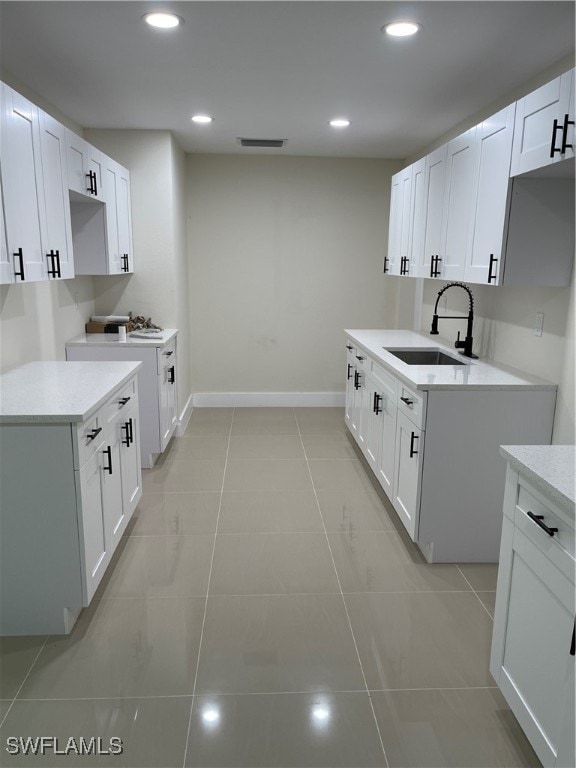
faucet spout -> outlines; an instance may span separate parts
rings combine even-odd
[[[467,324],[466,337],[464,341],[460,341],[460,332],[458,332],[457,338],[454,344],[455,348],[462,349],[461,354],[473,359],[478,359],[477,355],[473,354],[473,339],[472,335],[474,315],[473,309],[474,307],[474,301],[472,293],[469,287],[463,283],[459,282],[451,282],[444,286],[439,292],[435,304],[430,333],[432,335],[439,335],[438,324],[439,319],[438,312],[438,304],[441,297],[449,288],[456,287],[461,288],[467,292],[469,299],[469,312],[467,317],[457,316],[442,316],[442,319],[467,319]]]

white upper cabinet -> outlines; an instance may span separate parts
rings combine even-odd
[[[498,286],[503,280],[502,259],[509,190],[509,172],[514,126],[515,105],[511,105],[486,120],[478,126],[476,136],[478,159],[478,168],[473,193],[473,209],[471,215],[473,234],[471,245],[467,248],[464,272],[464,280],[475,283],[491,283]]]
[[[43,187],[46,216],[46,234],[44,246],[48,278],[74,278],[74,270],[67,168],[66,129],[61,124],[45,113],[41,111],[39,113]]]
[[[33,282],[47,279],[47,268],[43,248],[43,240],[46,236],[46,214],[43,196],[43,184],[40,142],[39,111],[37,107],[7,86],[2,84],[1,98],[2,106],[2,141],[0,145],[0,159],[2,171],[3,199],[9,266],[3,269],[2,278],[10,282]]]
[[[104,155],[98,150],[72,131],[67,130],[69,178],[69,189],[95,200],[104,200],[103,177]]]
[[[385,258],[384,269],[385,273],[397,275],[404,274],[405,266],[409,253],[411,221],[410,212],[412,176],[412,167],[411,166],[395,174],[392,179],[388,253]]]
[[[6,232],[4,218],[4,209],[2,204],[0,204],[0,284],[4,284],[14,282],[14,272],[11,261],[9,257],[6,239]],[[2,180],[0,175],[0,202],[3,198],[2,189]]]
[[[574,121],[575,117],[574,88],[574,70],[564,74],[527,95],[517,103],[511,171],[511,175],[514,176],[553,164],[568,158],[574,157]]]
[[[466,253],[470,250],[474,226],[473,215],[474,191],[477,185],[479,157],[476,126],[449,142],[447,147],[446,174],[442,236],[442,278],[449,280],[459,280],[463,278]]]
[[[110,158],[106,158],[104,166],[104,180],[103,187],[106,206],[107,260],[107,274],[116,274],[132,272],[132,237],[129,171]]]
[[[443,260],[442,243],[442,220],[444,205],[444,199],[446,168],[447,145],[443,145],[425,158],[425,166],[421,215],[421,232],[420,277],[442,277]]]

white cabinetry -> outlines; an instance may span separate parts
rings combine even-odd
[[[574,125],[575,115],[574,92],[574,69],[544,85],[517,102],[517,106],[512,157],[511,175],[514,176],[557,163],[565,159],[574,157]]]
[[[72,131],[66,130],[69,173],[69,189],[77,193],[95,200],[105,200],[103,185],[105,155]]]
[[[106,370],[107,380],[117,382],[109,391],[103,383],[99,388],[106,393],[102,402],[71,388],[70,402],[74,403],[78,398],[97,403],[81,421],[57,408],[51,413],[46,391],[53,388],[53,399],[67,410],[66,396],[61,393],[68,375],[78,376],[78,366],[72,375],[63,367],[79,364],[58,363],[46,364],[35,363],[10,372],[3,383],[1,490],[1,570],[0,633],[4,635],[44,634],[64,634],[70,632],[82,607],[89,605],[122,534],[141,496],[141,475],[137,442],[120,443],[122,436],[137,436],[139,419],[136,367],[122,365],[118,372]],[[39,396],[6,422],[4,412],[7,399],[19,402],[35,391]],[[78,378],[78,385],[86,390],[99,372],[94,364],[89,372]],[[45,408],[42,415],[38,415],[38,401],[44,399]],[[10,391],[11,387],[19,389],[15,399]]]
[[[443,261],[442,238],[442,231],[446,170],[446,160],[447,146],[445,145],[430,154],[425,158],[425,168],[422,198],[421,229],[419,240],[421,250],[419,255],[420,271],[420,277],[442,277]]]
[[[353,334],[348,338],[349,356],[345,422],[410,536],[419,546],[429,562],[497,562],[502,522],[500,506],[505,473],[498,452],[500,445],[507,443],[531,444],[550,443],[556,396],[555,388],[485,387],[476,388],[462,384],[469,377],[465,366],[454,366],[450,374],[455,386],[434,387],[434,368],[421,368],[422,385],[410,385],[373,352],[359,344]],[[417,334],[414,346],[423,346]]]
[[[107,274],[116,274],[132,272],[132,237],[129,171],[110,158],[106,158],[104,169],[104,193],[106,204],[107,261],[106,266]]]
[[[174,433],[178,420],[177,389],[177,330],[163,330],[161,339],[139,339],[129,335],[127,342],[119,342],[116,334],[95,334],[83,335],[66,343],[66,360],[117,360],[142,361],[142,366],[138,374],[139,386],[140,419],[139,424],[140,459],[142,467],[149,468],[153,466],[158,455],[164,451]]]
[[[411,211],[412,185],[412,166],[404,169],[392,177],[388,254],[385,258],[384,267],[384,273],[399,275],[405,274],[407,260],[410,254],[410,247],[412,220]]]
[[[502,692],[544,766],[562,768],[574,765],[574,530],[574,509],[569,511],[558,506],[529,483],[519,472],[509,466],[504,499],[504,513],[490,669]]]

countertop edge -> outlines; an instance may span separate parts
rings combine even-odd
[[[65,347],[105,346],[110,345],[127,348],[138,347],[160,347],[165,345],[171,341],[177,336],[179,329],[163,329],[162,333],[167,335],[165,338],[139,338],[128,335],[125,342],[118,341],[118,334],[82,334],[65,341]]]
[[[500,446],[500,454],[506,459],[510,466],[524,476],[538,488],[549,496],[551,500],[573,513],[575,509],[575,499],[569,496],[555,484],[546,478],[540,473],[527,464],[513,452],[519,448],[525,450],[532,448],[535,452],[539,449],[555,448],[572,448],[572,446],[552,446]]]

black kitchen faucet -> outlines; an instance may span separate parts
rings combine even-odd
[[[432,322],[430,335],[439,335],[438,326],[439,317],[437,313],[439,299],[450,287],[460,287],[468,293],[470,303],[468,317],[458,316],[442,316],[442,319],[467,319],[467,326],[466,337],[464,341],[460,341],[460,332],[458,332],[457,338],[454,344],[455,348],[462,349],[461,354],[470,358],[475,359],[479,357],[472,352],[473,341],[472,332],[474,316],[473,308],[474,306],[474,301],[472,293],[468,286],[460,282],[451,282],[444,286],[439,292],[436,300]]]

